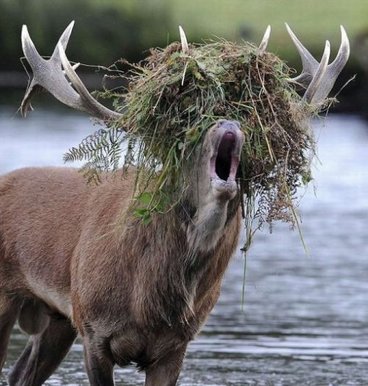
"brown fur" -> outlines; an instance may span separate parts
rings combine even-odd
[[[12,371],[9,382],[14,385],[38,385],[45,381],[65,355],[75,336],[74,327],[83,338],[88,376],[92,385],[113,385],[112,368],[115,363],[122,366],[132,362],[146,371],[146,385],[175,385],[188,342],[193,339],[218,299],[222,277],[237,243],[240,226],[239,197],[236,192],[216,194],[210,184],[208,174],[208,160],[211,155],[214,129],[208,134],[203,147],[188,169],[193,169],[191,181],[198,179],[206,182],[193,183],[186,196],[174,210],[163,215],[155,215],[150,224],[145,225],[131,214],[135,174],[134,169],[125,174],[106,175],[99,186],[88,186],[77,170],[61,168],[29,168],[18,170],[0,178],[0,338],[0,364],[4,362],[8,336],[18,314],[25,331],[33,334],[28,345]],[[62,343],[56,348],[51,343],[51,332]],[[34,315],[34,320],[27,324],[29,315]],[[67,320],[72,320],[74,329]]]

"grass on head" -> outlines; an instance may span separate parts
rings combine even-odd
[[[265,223],[280,220],[296,224],[294,203],[298,188],[311,180],[310,163],[315,144],[309,125],[310,107],[304,103],[289,80],[290,70],[277,56],[267,52],[260,55],[256,46],[245,42],[237,44],[222,40],[190,45],[187,53],[182,52],[180,43],[173,43],[164,49],[153,49],[145,61],[132,66],[132,70],[126,77],[129,83],[128,88],[121,94],[106,92],[105,96],[114,98],[114,104],[119,107],[124,116],[108,130],[81,145],[69,153],[69,159],[84,158],[100,166],[101,160],[111,157],[110,166],[118,155],[116,145],[124,141],[128,143],[125,166],[133,160],[139,171],[136,186],[137,205],[135,214],[148,223],[153,213],[169,210],[176,204],[186,189],[183,171],[183,166],[210,127],[219,119],[238,120],[245,136],[238,176],[238,184],[245,201],[243,215],[247,226],[257,220],[257,227]],[[112,149],[109,135],[114,139]],[[127,133],[123,137],[122,130]]]

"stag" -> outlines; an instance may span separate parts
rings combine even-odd
[[[15,322],[30,336],[28,343],[9,374],[9,385],[41,385],[56,369],[79,333],[83,341],[86,371],[91,385],[113,385],[113,367],[135,363],[146,375],[145,386],[171,386],[176,384],[188,343],[195,337],[219,297],[221,282],[230,258],[237,246],[241,217],[236,176],[244,136],[237,121],[219,120],[207,131],[202,143],[191,156],[185,169],[190,185],[178,205],[166,214],[155,216],[149,224],[144,224],[131,214],[131,198],[134,192],[135,169],[131,168],[121,176],[105,175],[99,185],[88,185],[78,171],[68,168],[24,168],[0,177],[0,366],[4,365],[10,333]],[[120,115],[102,105],[88,92],[65,55],[65,51],[73,26],[72,22],[63,33],[50,59],[46,60],[39,55],[24,25],[22,31],[22,48],[34,75],[23,100],[21,110],[24,116],[30,107],[30,100],[36,89],[44,88],[63,103],[106,122],[119,119]],[[306,87],[304,98],[307,103],[320,103],[326,98],[349,56],[349,44],[345,31],[341,26],[341,44],[336,59],[329,65],[330,46],[327,41],[321,62],[316,61],[287,25],[288,31],[302,58],[303,68],[301,75],[291,80]],[[266,49],[270,33],[269,27],[259,47],[259,56]],[[184,31],[180,30],[183,51],[189,49]]]

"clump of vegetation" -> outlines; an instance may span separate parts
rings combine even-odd
[[[105,96],[114,98],[114,103],[124,115],[121,121],[113,124],[109,131],[104,131],[81,144],[79,148],[70,150],[69,158],[87,158],[94,165],[107,157],[101,157],[103,149],[116,149],[116,140],[110,143],[109,136],[128,144],[125,159],[125,166],[134,160],[140,171],[137,181],[138,208],[135,213],[148,222],[153,212],[168,210],[175,204],[175,200],[183,189],[181,177],[182,165],[200,141],[204,133],[219,119],[238,120],[245,135],[238,183],[245,200],[246,208],[243,212],[247,225],[257,218],[259,225],[281,219],[295,225],[296,218],[293,204],[298,187],[309,182],[311,178],[310,161],[314,151],[314,140],[308,124],[309,108],[301,99],[289,81],[290,71],[284,62],[270,52],[259,54],[257,47],[249,43],[237,44],[222,40],[190,46],[188,52],[183,52],[179,43],[174,43],[163,49],[153,49],[145,61],[132,67],[132,71],[127,77],[130,86],[120,95],[107,92]],[[104,154],[115,154],[109,150]],[[121,129],[128,134],[123,135]]]

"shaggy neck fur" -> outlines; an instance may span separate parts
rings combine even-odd
[[[136,278],[132,304],[138,317],[145,326],[161,325],[163,320],[170,327],[177,325],[187,326],[189,335],[195,333],[199,327],[198,322],[194,320],[201,302],[210,288],[216,282],[220,280],[236,245],[239,226],[238,197],[229,203],[222,204],[217,207],[213,204],[208,213],[195,211],[184,204],[165,216],[157,215],[149,226],[135,223],[130,229],[132,238],[136,238],[137,226],[139,234],[144,235],[144,240],[140,239],[141,246],[133,246],[142,249],[140,256],[135,262]],[[140,227],[145,227],[144,231],[140,232]],[[194,212],[192,219],[189,214]]]

